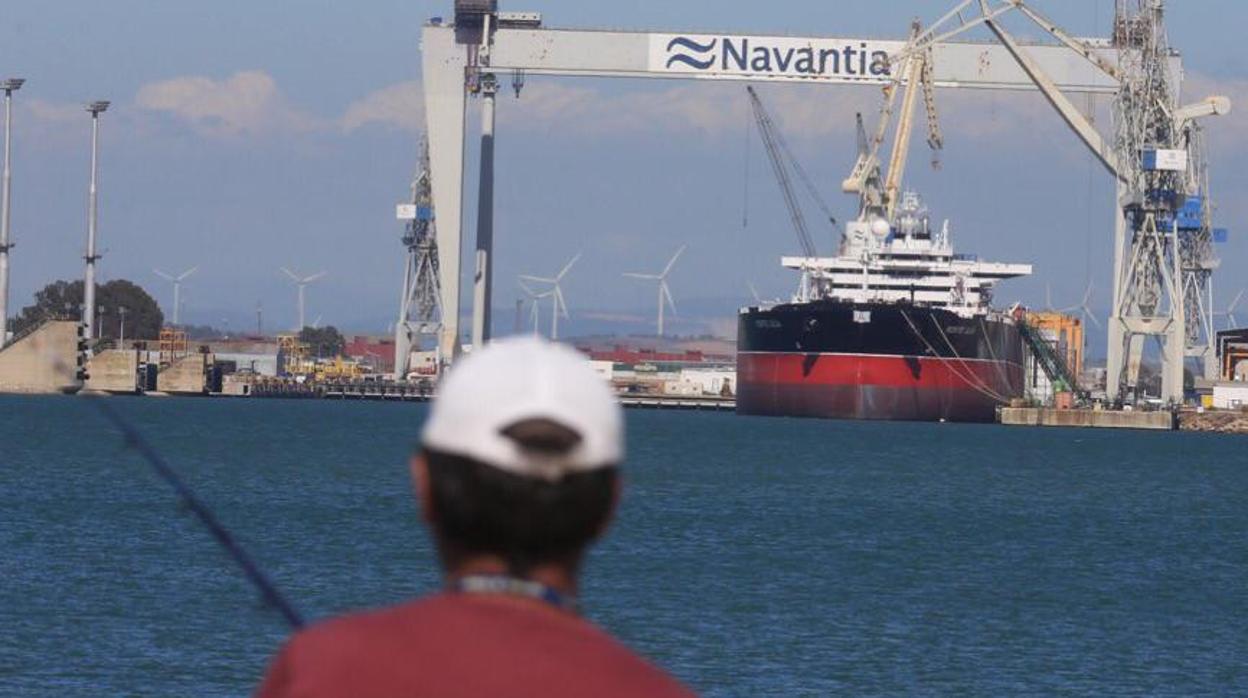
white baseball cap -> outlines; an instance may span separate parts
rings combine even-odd
[[[426,449],[470,459],[518,475],[556,481],[566,476],[619,465],[623,457],[623,412],[604,378],[594,371],[585,356],[572,349],[535,338],[499,340],[467,356],[444,377],[421,438]],[[545,454],[526,449],[505,433],[510,427],[531,420],[548,420],[579,435],[580,441],[566,454]]]

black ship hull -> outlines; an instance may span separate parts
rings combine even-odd
[[[963,317],[943,309],[902,304],[857,304],[832,300],[744,310],[739,318],[737,410],[740,414],[878,420],[994,422],[997,407],[1023,395],[1025,349],[1017,325],[998,315]]]

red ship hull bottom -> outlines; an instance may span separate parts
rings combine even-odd
[[[873,420],[974,422],[995,422],[996,408],[1012,398],[1022,397],[1023,367],[1006,362],[925,357],[784,353],[743,353],[738,356],[737,412],[744,415]]]

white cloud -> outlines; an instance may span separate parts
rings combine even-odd
[[[411,132],[420,132],[424,130],[424,118],[423,95],[419,82],[404,82],[375,91],[349,106],[341,122],[342,128],[348,133],[369,125],[376,124]]]
[[[21,104],[34,122],[45,124],[86,123],[85,111],[83,105],[52,103],[38,98],[25,101]]]
[[[197,131],[210,136],[228,136],[249,135],[284,130],[302,132],[315,130],[323,126],[316,118],[297,109],[288,102],[271,76],[261,71],[243,71],[223,80],[197,76],[185,76],[142,86],[136,97],[136,105],[142,109],[171,114],[186,121]]]

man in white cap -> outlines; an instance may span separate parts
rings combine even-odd
[[[587,549],[607,529],[620,489],[618,470],[623,458],[623,417],[607,385],[574,350],[533,339],[500,341],[465,359],[446,378],[423,433],[423,448],[410,463],[417,495],[446,573],[444,592],[394,609],[333,620],[297,635],[281,650],[258,693],[263,697],[425,698],[557,696],[666,698],[693,694],[577,615],[577,577]]]

